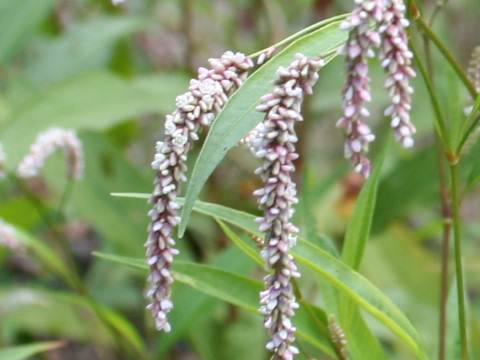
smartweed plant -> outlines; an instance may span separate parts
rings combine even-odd
[[[480,114],[480,46],[472,40],[467,55],[456,54],[440,21],[454,4],[404,0],[369,0],[337,1],[346,14],[330,16],[278,41],[259,42],[267,47],[248,55],[246,49],[229,49],[217,58],[198,59],[193,20],[197,4],[187,1],[155,1],[168,11],[168,2],[183,15],[181,29],[186,44],[183,62],[192,69],[201,63],[188,83],[171,76],[135,78],[132,53],[141,49],[152,57],[162,51],[153,46],[154,36],[137,35],[134,48],[122,42],[112,52],[127,58],[108,62],[111,71],[75,74],[77,68],[91,69],[88,60],[52,72],[66,81],[46,95],[9,114],[4,129],[0,127],[0,175],[7,197],[20,196],[36,219],[14,215],[26,208],[12,200],[0,209],[0,244],[16,266],[23,258],[32,260],[26,286],[15,283],[0,290],[1,341],[9,347],[0,356],[23,359],[41,352],[56,351],[69,358],[81,344],[103,359],[185,359],[195,351],[199,359],[340,359],[365,360],[407,359],[472,360],[480,358],[479,279],[475,267],[479,260],[477,189],[480,167],[477,156]],[[149,31],[129,13],[150,5],[138,0],[112,0],[103,5],[123,21],[113,21],[106,34]],[[81,103],[68,122],[80,132],[59,127],[62,121],[49,119],[26,130],[29,116],[42,119],[59,100],[70,106]],[[250,10],[264,7],[275,30],[274,14],[286,4],[269,1],[245,5]],[[43,168],[57,149],[63,150],[67,175],[58,173],[57,166]],[[37,328],[28,310],[45,314],[47,326]],[[139,109],[165,113],[160,127],[150,113],[136,119]],[[99,240],[83,259],[78,249],[88,240]],[[35,138],[23,160],[13,152]],[[299,8],[321,9],[334,5],[311,2]],[[59,5],[58,19],[66,22],[70,13]],[[67,325],[45,308],[55,306]],[[70,41],[83,32],[90,34],[88,27],[66,36]],[[26,90],[5,82],[13,95]],[[159,95],[168,98],[168,105],[158,107]],[[21,340],[24,333],[33,338],[30,345]],[[7,257],[1,258],[3,267],[10,270]],[[140,143],[155,144],[142,152]],[[151,169],[144,170],[152,153]],[[22,103],[18,94],[10,103]],[[0,59],[11,60],[5,50]],[[81,231],[83,241],[73,241]],[[134,78],[126,82],[119,74]],[[59,53],[66,47],[51,48]],[[467,9],[473,0],[464,0]]]

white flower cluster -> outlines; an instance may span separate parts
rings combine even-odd
[[[25,178],[34,177],[38,175],[39,170],[43,167],[46,159],[58,149],[61,148],[64,152],[68,176],[76,180],[82,179],[84,167],[82,143],[78,138],[74,130],[66,130],[59,128],[52,128],[40,134],[30,148],[29,154],[24,157],[20,163],[17,170],[17,176]]]
[[[248,70],[254,65],[251,59],[240,53],[235,53],[228,51],[219,59],[210,59],[209,63],[212,69],[200,68],[198,72],[198,78],[190,81],[189,91],[177,97],[176,102],[177,109],[171,114],[166,116],[165,127],[166,140],[156,143],[156,152],[152,167],[157,173],[155,178],[153,193],[149,201],[154,207],[148,212],[151,219],[148,231],[149,235],[145,244],[146,248],[147,263],[150,267],[149,281],[151,285],[146,295],[152,299],[148,307],[152,312],[157,329],[169,332],[171,328],[167,315],[174,306],[170,299],[173,280],[171,269],[173,257],[180,252],[174,248],[176,244],[173,238],[173,228],[179,224],[180,220],[178,213],[180,206],[176,201],[181,183],[186,181],[186,166],[187,154],[192,143],[199,138],[198,134],[200,126],[209,126],[234,91],[243,84],[248,74]]]
[[[296,244],[298,229],[290,220],[294,212],[292,205],[298,202],[296,195],[296,186],[291,177],[291,173],[295,170],[294,162],[298,157],[294,146],[298,139],[294,128],[295,122],[302,121],[301,106],[305,94],[311,94],[313,86],[318,78],[318,70],[324,65],[321,59],[309,59],[301,54],[296,54],[295,59],[288,68],[280,67],[277,72],[277,78],[273,91],[261,98],[261,103],[256,109],[267,114],[262,127],[257,127],[258,139],[250,142],[256,146],[256,156],[262,159],[262,164],[256,171],[262,178],[264,186],[253,193],[258,199],[259,206],[264,212],[264,216],[256,220],[260,223],[259,229],[266,234],[265,246],[261,254],[267,265],[273,272],[265,277],[266,290],[260,293],[260,311],[265,317],[264,325],[272,338],[265,347],[272,352],[272,359],[291,360],[299,351],[294,345],[296,329],[291,320],[298,305],[292,290],[291,279],[300,276],[289,249]]]

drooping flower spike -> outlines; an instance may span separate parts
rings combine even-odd
[[[48,130],[40,134],[30,148],[29,154],[24,157],[18,166],[17,173],[18,177],[27,178],[37,176],[40,169],[44,166],[45,160],[59,148],[63,150],[65,156],[65,160],[67,168],[67,175],[74,180],[82,179],[84,167],[83,152],[82,144],[74,130],[66,130],[56,127]]]
[[[342,29],[349,31],[349,36],[345,44],[340,51],[344,55],[347,66],[347,79],[346,84],[342,92],[343,96],[343,108],[344,116],[337,122],[337,126],[344,129],[346,133],[346,139],[344,145],[344,153],[346,158],[350,159],[355,171],[361,173],[366,177],[370,175],[371,166],[370,161],[365,155],[368,150],[369,143],[375,139],[369,126],[363,119],[371,114],[364,104],[371,101],[370,78],[368,74],[368,58],[375,56],[373,49],[380,46],[380,35],[376,29],[371,27],[370,21],[379,23],[382,19],[383,0],[372,0],[360,1],[356,0],[357,6],[349,17],[340,25]]]
[[[349,37],[341,51],[345,56],[347,67],[347,81],[343,91],[343,106],[344,116],[337,122],[337,126],[345,129],[346,133],[345,147],[345,157],[350,159],[355,171],[361,173],[366,177],[370,175],[371,167],[370,162],[366,155],[369,145],[375,138],[369,127],[363,119],[370,114],[364,103],[371,101],[370,80],[368,73],[368,58],[375,56],[374,49],[380,47],[379,56],[381,63],[388,75],[384,85],[388,91],[392,104],[385,111],[385,115],[391,117],[391,124],[394,130],[396,140],[404,147],[412,147],[414,142],[412,137],[416,130],[410,120],[411,100],[410,95],[413,91],[409,83],[410,78],[416,75],[411,66],[412,53],[408,48],[408,41],[405,29],[409,24],[405,16],[405,6],[402,0],[355,0],[357,6],[349,17],[341,24],[341,28],[349,31]]]
[[[394,129],[395,138],[403,147],[408,148],[414,145],[413,135],[416,131],[415,127],[410,120],[411,100],[410,94],[414,91],[409,82],[409,79],[417,75],[411,66],[411,61],[413,54],[408,47],[408,40],[405,28],[409,26],[409,22],[405,17],[406,7],[402,0],[386,0],[386,4],[379,30],[382,36],[382,43],[379,54],[379,58],[381,63],[388,75],[385,83],[385,87],[388,91],[392,104],[385,111],[385,116],[391,116],[391,125]]]
[[[298,305],[293,294],[291,280],[300,276],[292,256],[289,251],[296,241],[298,229],[290,220],[294,211],[292,205],[298,202],[296,195],[296,186],[290,177],[295,168],[293,163],[298,157],[294,146],[298,140],[294,127],[296,122],[302,121],[301,106],[305,94],[311,94],[313,86],[318,78],[318,71],[323,65],[323,61],[319,59],[310,60],[302,54],[298,54],[288,68],[280,67],[277,72],[278,77],[272,92],[262,97],[257,110],[267,114],[262,127],[257,127],[257,133],[262,131],[256,153],[263,163],[256,171],[262,178],[264,186],[253,193],[258,199],[259,207],[264,211],[264,216],[258,219],[261,231],[265,233],[265,241],[264,248],[261,252],[267,266],[272,272],[265,277],[266,290],[260,294],[261,312],[265,317],[264,324],[271,338],[266,347],[272,352],[272,359],[291,360],[299,351],[293,344],[295,340],[295,328],[291,320]]]
[[[151,219],[148,230],[149,234],[145,244],[146,248],[147,262],[150,267],[149,281],[151,285],[146,295],[152,299],[148,307],[152,312],[157,329],[169,332],[171,328],[167,316],[173,307],[171,299],[171,285],[173,281],[171,269],[173,259],[179,252],[175,247],[176,243],[173,237],[173,231],[180,221],[178,213],[180,206],[176,201],[182,183],[186,181],[186,166],[187,154],[193,142],[199,138],[198,131],[201,126],[209,126],[233,92],[242,85],[248,74],[249,69],[253,67],[253,61],[241,53],[235,53],[228,51],[219,59],[209,59],[211,69],[200,68],[198,72],[198,78],[190,81],[189,91],[177,97],[176,102],[177,109],[171,114],[166,116],[165,129],[166,140],[157,142],[155,158],[151,165],[156,174],[153,193],[149,201],[154,206],[148,213]]]

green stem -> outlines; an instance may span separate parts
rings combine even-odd
[[[472,97],[475,98],[477,97],[477,92],[475,88],[469,79],[463,69],[443,43],[440,39],[422,17],[418,17],[416,20],[419,26],[432,41],[448,62],[461,80],[462,81]]]
[[[480,115],[478,115],[470,124],[466,131],[464,133],[461,140],[458,145],[456,149],[456,153],[459,154],[461,153],[466,142],[472,133],[477,127],[480,121]]]
[[[276,49],[282,46],[290,43],[305,35],[310,33],[316,30],[338,21],[343,20],[349,15],[347,14],[343,14],[341,15],[335,16],[319,22],[307,27],[296,33],[271,46],[267,48],[254,53],[248,56],[252,58],[256,57],[272,49]]]
[[[453,208],[453,221],[455,264],[457,288],[458,307],[458,311],[460,334],[462,360],[468,360],[468,350],[467,333],[465,295],[464,275],[462,262],[461,235],[460,218],[459,209],[460,205],[458,177],[458,162],[450,164],[451,190],[451,201]]]
[[[423,79],[430,97],[430,98],[435,115],[435,124],[440,137],[447,148],[447,152],[451,152],[450,144],[446,122],[444,118],[441,110],[439,101],[436,95],[436,92],[431,81],[426,68],[421,59],[418,52],[414,45],[411,41],[410,46],[412,50],[415,55],[414,57]]]

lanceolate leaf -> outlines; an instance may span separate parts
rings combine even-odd
[[[194,167],[187,191],[185,203],[182,212],[182,222],[178,233],[183,234],[189,219],[194,203],[206,181],[216,167],[225,156],[228,150],[236,144],[263,119],[264,115],[254,110],[261,96],[268,92],[272,87],[271,83],[279,66],[287,66],[293,59],[295,54],[300,52],[309,57],[324,56],[326,61],[333,59],[336,49],[346,40],[346,33],[339,28],[339,20],[301,38],[290,45],[249,77],[245,83],[231,98],[212,126]]]
[[[36,0],[2,0],[0,3],[0,63],[4,64],[14,53],[20,50],[28,38],[33,35],[36,29],[46,17],[48,13],[53,7],[57,1],[55,0],[44,0],[40,1]]]
[[[422,340],[419,334],[411,323],[392,301],[388,298],[374,285],[361,275],[323,250],[303,240],[299,239],[298,243],[292,250],[295,259],[323,277],[343,293],[348,296],[356,303],[369,312],[386,326],[409,346],[419,359],[427,359]],[[261,235],[253,215],[219,205],[196,201],[194,210],[222,220],[232,224],[253,234]],[[137,194],[130,194],[131,197],[141,198],[147,195]]]
[[[407,344],[417,356],[420,359],[427,359],[427,358],[420,335],[410,322],[396,306],[393,302],[389,299],[377,288],[361,275],[323,250],[301,240],[292,252],[297,260],[305,265],[320,275],[324,277],[344,294],[349,296],[355,302],[373,315]]]
[[[59,341],[54,342],[49,342],[35,343],[26,345],[14,346],[5,348],[0,350],[0,360],[20,360],[29,359],[33,356],[40,353],[55,349],[60,347],[65,346],[65,342]]]
[[[380,174],[383,163],[388,146],[385,146],[381,155],[378,161],[374,163],[374,170],[370,179],[365,184],[356,202],[355,208],[351,217],[349,220],[342,250],[342,259],[346,264],[351,266],[354,270],[358,270],[363,256],[365,246],[369,235],[374,213],[378,186]]]

